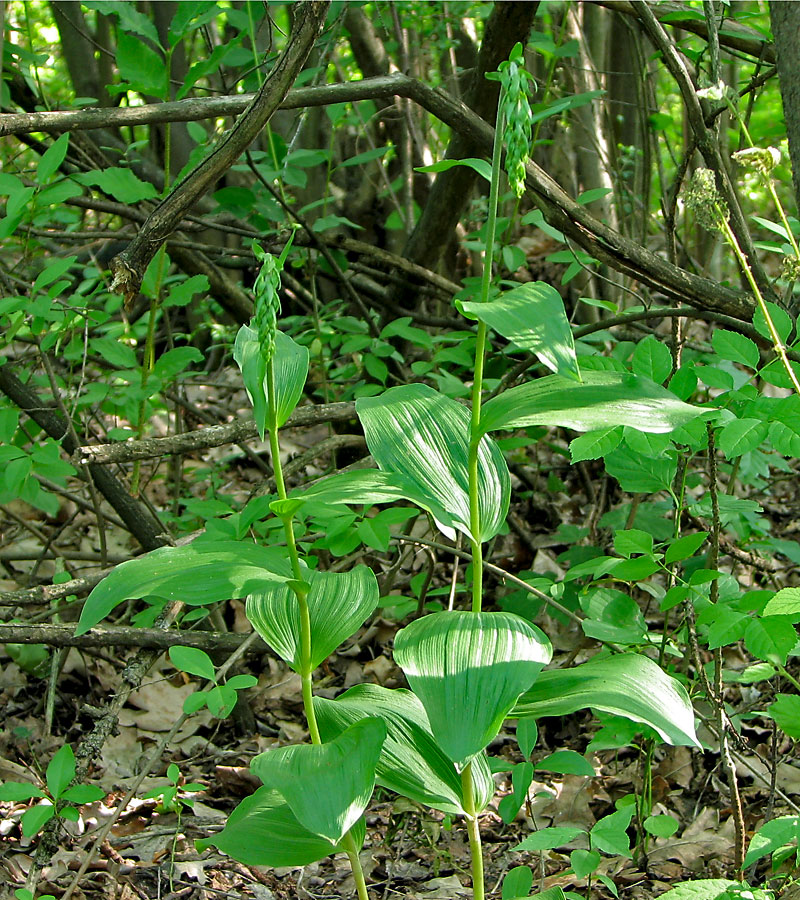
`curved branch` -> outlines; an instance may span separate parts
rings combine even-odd
[[[329,3],[325,0],[308,0],[297,7],[296,24],[288,44],[249,107],[217,144],[211,154],[181,180],[148,217],[141,230],[125,250],[111,261],[111,270],[114,277],[113,287],[124,293],[126,301],[131,301],[138,291],[148,265],[165,240],[178,226],[183,217],[235,162],[260,133],[285,96],[306,60],[323,26]]]

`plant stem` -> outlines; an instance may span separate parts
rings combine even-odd
[[[487,339],[487,325],[479,320],[477,328],[468,457],[468,481],[470,509],[470,534],[473,558],[472,573],[472,611],[480,612],[482,605],[482,555],[479,498],[479,450],[482,437],[480,425],[484,365]],[[502,138],[502,112],[498,109],[492,160],[492,166],[483,268],[479,302],[488,302],[491,284],[499,190]]]
[[[472,773],[472,765],[470,761],[465,767],[461,774],[463,807],[467,815],[467,828],[469,840],[472,869],[473,900],[484,900],[485,894],[482,849],[478,819],[475,811],[474,788]]]
[[[291,588],[297,600],[300,620],[300,649],[299,672],[301,677],[303,704],[312,744],[322,744],[313,705],[311,654],[311,632],[310,613],[307,599],[308,593],[303,576],[293,525],[292,514],[280,516],[283,526],[294,579]],[[269,438],[276,489],[280,500],[287,500],[287,495],[280,457],[276,407],[274,368],[272,357],[266,367],[267,398],[269,414]]]
[[[773,346],[785,369],[796,393],[800,396],[800,383],[788,359],[783,342],[777,331],[760,290],[755,280],[749,265],[727,220],[722,219],[720,224],[723,235],[733,250],[739,264],[753,292],[766,323],[772,340]]]
[[[350,831],[342,839],[341,844],[344,847],[350,862],[358,894],[359,900],[369,900],[366,883],[356,844]]]

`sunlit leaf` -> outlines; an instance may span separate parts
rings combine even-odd
[[[340,573],[321,571],[310,571],[304,576],[310,585],[307,599],[311,624],[311,670],[317,667],[346,639],[356,632],[379,602],[379,589],[374,573],[367,566],[357,566],[349,571]],[[270,647],[296,671],[300,671],[300,619],[299,606],[294,592],[285,584],[273,583],[247,597],[246,614],[256,630]]]
[[[484,432],[537,425],[568,427],[578,431],[590,431],[625,425],[645,432],[666,433],[710,411],[683,403],[671,392],[649,380],[635,375],[614,371],[582,371],[582,384],[558,375],[550,375],[505,391],[485,404],[482,411],[481,427]]]
[[[502,612],[479,613],[459,611],[429,614],[400,630],[395,640],[395,659],[404,671],[411,687],[424,705],[436,741],[452,761],[461,766],[486,747],[498,732],[506,716],[522,693],[529,688],[552,655],[550,643],[539,629],[514,614]]]
[[[462,308],[482,321],[501,335],[518,346],[534,354],[555,373],[580,381],[580,376],[571,328],[565,312],[563,299],[556,289],[544,282],[528,282],[501,294],[488,302],[463,302]]]
[[[469,483],[467,471],[470,415],[467,409],[446,396],[423,384],[412,384],[389,389],[377,397],[356,400],[356,409],[364,430],[368,446],[380,469],[398,474],[411,481],[422,496],[429,498],[432,505],[446,512],[447,518],[438,520],[447,528],[459,530],[470,536]],[[491,439],[483,438],[478,451],[478,499],[480,530],[475,539],[483,542],[495,536],[504,523],[510,497],[510,478],[507,466],[500,451]]]
[[[379,785],[428,807],[452,814],[464,814],[461,779],[452,762],[439,747],[432,733],[424,707],[414,693],[403,689],[391,690],[378,685],[360,684],[350,689],[335,700],[314,697],[314,706],[323,740],[331,740],[350,724],[368,716],[379,716],[386,722],[387,734],[376,769],[376,780]],[[485,755],[478,755],[473,760],[473,781],[475,789],[475,807],[479,810],[486,808],[494,793],[494,784]]]
[[[292,578],[290,565],[283,552],[242,541],[201,541],[178,547],[164,547],[119,565],[91,591],[84,605],[76,631],[78,635],[83,634],[104,619],[114,608],[125,600],[153,596],[169,600],[180,600],[191,605],[202,605],[233,598],[241,598],[271,582],[283,582]]]
[[[375,783],[375,770],[386,733],[386,726],[382,718],[370,717],[354,723],[333,740],[323,744],[297,744],[268,751],[257,756],[251,761],[251,769],[265,784],[280,791],[299,822],[311,832],[336,844],[361,816],[371,797]]]
[[[532,688],[523,695],[511,713],[513,717],[563,716],[584,708],[592,708],[622,716],[650,726],[668,743],[675,745],[700,746],[695,733],[693,711],[687,692],[678,681],[665,673],[655,662],[641,655],[626,654],[594,659],[573,668],[544,671]]]

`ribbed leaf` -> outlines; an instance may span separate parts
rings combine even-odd
[[[371,797],[375,783],[375,770],[386,734],[386,725],[380,717],[369,717],[353,724],[332,741],[322,744],[298,744],[268,751],[257,756],[251,761],[251,769],[267,785],[279,790],[304,828],[336,844],[361,816]]]
[[[309,831],[300,824],[287,803],[276,790],[265,786],[241,802],[231,814],[224,829],[211,837],[196,842],[197,849],[201,851],[213,846],[245,865],[256,866],[306,866],[343,848],[333,847],[329,841]],[[351,832],[360,848],[365,836],[365,823],[361,819],[353,828]]]
[[[311,670],[317,667],[346,639],[356,632],[379,602],[379,589],[374,573],[367,566],[358,566],[347,572],[339,573],[320,571],[309,571],[306,575],[310,588],[307,598],[311,623]],[[299,671],[300,616],[297,600],[292,590],[285,584],[269,584],[263,590],[249,594],[246,603],[246,615],[263,639],[294,671]]]
[[[276,334],[275,350],[273,358],[276,410],[274,427],[281,427],[293,412],[302,393],[308,373],[309,357],[308,349],[296,343],[291,337],[279,331]],[[254,417],[262,441],[267,429],[273,427],[268,414],[266,379],[266,369],[256,331],[245,325],[239,329],[234,346],[234,358],[240,368],[245,387],[254,409]]]
[[[505,718],[521,694],[529,688],[552,655],[550,643],[540,630],[514,614],[502,612],[479,613],[458,611],[435,613],[414,621],[397,634],[394,651],[395,659],[404,671],[411,687],[424,706],[436,741],[449,758],[460,767],[486,747],[498,732]]]
[[[581,384],[558,375],[547,376],[505,391],[485,404],[482,411],[481,424],[483,432],[540,425],[568,427],[578,431],[592,431],[624,424],[643,432],[666,433],[709,411],[686,404],[666,389],[640,376],[614,371],[584,371]]]
[[[584,708],[593,708],[625,717],[652,727],[668,743],[675,745],[700,746],[695,733],[693,711],[687,692],[678,681],[665,673],[655,662],[641,655],[625,654],[591,660],[572,668],[546,671],[541,674],[534,686],[523,695],[511,713],[513,717],[563,716]]]
[[[293,498],[335,505],[368,505],[408,500],[432,513],[438,521],[450,520],[449,514],[440,505],[433,503],[430,497],[425,495],[410,479],[393,472],[386,472],[374,469],[361,469],[337,473],[327,477],[305,488],[291,492]]]
[[[282,551],[261,547],[248,542],[226,541],[201,541],[182,546],[161,548],[119,565],[89,593],[76,630],[77,635],[85,633],[108,615],[117,605],[126,600],[154,596],[169,600],[180,600],[191,605],[202,605],[232,598],[240,598],[270,583],[284,582],[292,577],[290,565]]]
[[[438,520],[444,526],[470,535],[470,522],[467,466],[470,416],[467,409],[444,395],[423,384],[412,384],[389,389],[378,397],[357,399],[356,409],[364,430],[368,446],[380,469],[398,474],[409,480],[432,509],[438,508],[446,512],[448,518]],[[483,542],[496,535],[505,520],[510,496],[510,476],[501,452],[491,439],[484,437],[479,448],[479,488],[480,534],[474,538]]]
[[[544,282],[529,282],[512,289],[487,302],[465,302],[461,304],[464,311],[476,317],[516,345],[533,353],[554,372],[580,382],[580,374],[575,351],[573,335],[565,312],[563,300],[556,289]]]
[[[387,734],[376,769],[376,783],[427,807],[451,814],[463,814],[461,779],[452,762],[439,747],[434,738],[422,702],[411,692],[403,689],[391,690],[377,685],[359,684],[332,701],[316,697],[313,702],[323,740],[329,741],[351,724],[367,716],[379,716],[386,722]],[[473,781],[475,788],[475,807],[480,811],[486,807],[494,794],[494,784],[485,755],[481,754],[473,759]]]

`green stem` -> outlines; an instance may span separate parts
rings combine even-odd
[[[293,525],[292,514],[281,516],[294,579],[291,588],[297,600],[300,620],[300,649],[299,672],[301,679],[303,704],[312,743],[317,745],[322,743],[313,705],[313,694],[311,656],[311,632],[310,613],[307,599],[308,593],[303,576]],[[266,369],[267,398],[269,414],[269,440],[277,492],[280,500],[287,500],[287,495],[279,451],[278,427],[275,413],[276,407],[275,385],[273,361],[270,357]]]
[[[482,550],[480,537],[481,531],[479,500],[479,450],[482,437],[480,426],[483,378],[487,339],[487,325],[480,320],[477,328],[468,457],[468,482],[470,510],[470,535],[473,555],[472,596],[472,610],[480,613],[482,606]],[[493,150],[484,260],[479,301],[488,302],[492,276],[500,177],[503,116],[499,105],[496,124]]]
[[[358,894],[359,900],[369,900],[366,883],[358,852],[357,845],[350,831],[342,839],[341,844],[344,848],[350,862]]]
[[[461,774],[463,807],[467,815],[467,828],[469,840],[472,869],[473,900],[484,900],[485,895],[484,876],[482,849],[479,826],[475,808],[475,796],[471,761],[465,767]]]
[[[734,252],[738,262],[751,288],[766,322],[773,344],[774,349],[781,361],[791,381],[796,393],[800,396],[800,384],[786,354],[785,348],[774,324],[760,290],[755,280],[749,265],[727,220],[722,218],[721,223],[722,233]]]
[[[785,667],[779,664],[775,664],[781,676],[788,680],[800,693],[800,681],[793,676],[787,671]]]

